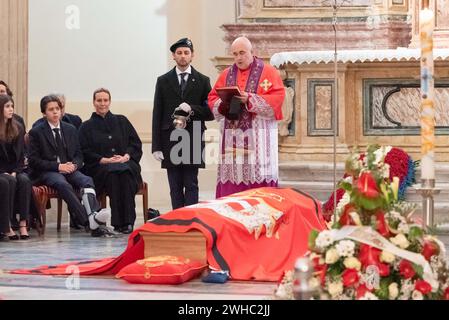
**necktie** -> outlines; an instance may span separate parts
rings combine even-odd
[[[181,79],[180,83],[181,93],[183,94],[184,91],[186,86],[187,82],[185,79],[185,77],[187,73],[180,73],[180,79]]]
[[[57,154],[59,158],[60,163],[62,163],[62,164],[67,162],[67,157],[63,146],[62,139],[60,133],[60,129],[58,128],[54,128],[53,130],[55,134],[55,138],[57,147]]]

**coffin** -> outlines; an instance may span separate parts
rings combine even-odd
[[[194,260],[196,260],[207,263],[206,243],[206,239],[200,231],[192,230],[184,233],[169,232],[155,233],[143,231],[140,233],[144,240],[144,254],[145,258],[153,256],[167,255],[180,256]]]

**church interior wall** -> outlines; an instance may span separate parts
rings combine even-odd
[[[175,66],[168,48],[174,42],[183,37],[189,37],[194,44],[195,54],[192,65],[210,78],[212,86],[219,74],[211,58],[224,54],[226,45],[222,39],[224,34],[220,27],[223,23],[233,23],[235,19],[235,0],[220,1],[198,0],[133,0],[132,5],[127,0],[29,0],[29,81],[27,117],[28,128],[40,115],[39,101],[42,96],[51,92],[63,92],[67,99],[66,112],[77,114],[86,121],[93,111],[92,92],[99,87],[110,88],[112,96],[111,112],[128,116],[144,143],[143,148],[144,154],[141,162],[143,178],[150,183],[149,201],[152,206],[171,203],[166,173],[151,155],[151,129],[154,89],[157,77]],[[219,126],[214,121],[206,123],[210,129],[206,137],[210,151],[206,169],[199,171],[200,197],[213,198],[216,178],[216,164],[214,151],[218,146],[218,139],[212,138]],[[75,18],[70,8],[79,8],[79,30]],[[152,191],[156,184],[157,192]],[[140,200],[135,202],[140,207]]]

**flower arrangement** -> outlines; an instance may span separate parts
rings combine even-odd
[[[309,282],[311,286],[316,286],[320,294],[317,298],[344,300],[354,299],[367,300],[387,299],[396,300],[449,299],[449,273],[446,265],[444,244],[411,219],[414,207],[400,198],[401,183],[410,183],[415,177],[409,170],[413,165],[409,157],[405,157],[400,149],[374,146],[369,146],[364,154],[353,153],[346,162],[346,177],[339,183],[341,197],[336,210],[337,215],[331,228],[322,232],[312,231],[309,237],[309,258],[314,268],[314,273]],[[294,287],[284,278],[274,295],[278,298],[294,296],[287,290]],[[403,168],[396,168],[392,176],[392,166],[386,163],[387,159],[393,163],[401,161]]]
[[[373,166],[378,166],[378,170],[389,177],[390,181],[395,177],[399,178],[398,200],[404,200],[406,191],[408,187],[415,183],[415,171],[420,161],[415,161],[403,150],[395,147],[387,146],[381,147],[377,145],[373,145],[368,148],[374,153]],[[368,160],[364,153],[353,153],[346,163],[346,167],[349,165],[352,169],[349,170],[356,170],[366,166]],[[349,201],[349,195],[347,191],[341,187],[336,190],[337,206],[337,213],[339,214],[341,210]],[[335,193],[332,193],[329,199],[323,206],[323,213],[326,220],[330,221],[334,211],[334,197]],[[348,182],[352,182],[352,177],[349,173],[345,173],[343,180]]]

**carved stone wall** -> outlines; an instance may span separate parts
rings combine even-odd
[[[22,116],[26,119],[28,84],[28,0],[0,0],[0,19],[1,23],[0,32],[0,79],[4,80],[10,87],[14,94],[15,104],[15,112]]]
[[[386,61],[382,62],[359,62],[340,64],[338,68],[339,83],[338,87],[337,142],[337,158],[342,162],[352,146],[362,147],[374,143],[401,147],[411,154],[415,159],[419,159],[421,152],[420,125],[420,102],[419,87],[420,65],[419,61]],[[280,161],[329,161],[333,153],[333,122],[332,114],[333,96],[333,64],[288,64],[283,66],[289,77],[295,80],[295,91],[297,95],[295,102],[295,127],[291,135],[279,138]],[[437,161],[449,161],[449,59],[435,62],[436,153]]]
[[[238,22],[234,24],[227,24],[223,26],[226,34],[224,40],[228,45],[228,49],[233,40],[240,35],[246,36],[252,41],[258,55],[269,56],[276,52],[283,51],[314,50],[333,50],[334,36],[332,25],[333,9],[329,3],[334,1],[323,2],[323,0],[240,0]],[[346,0],[338,10],[338,48],[343,49],[358,49],[362,48],[371,49],[405,47],[409,45],[411,37],[411,24],[407,21],[408,9],[408,2],[404,0]]]

